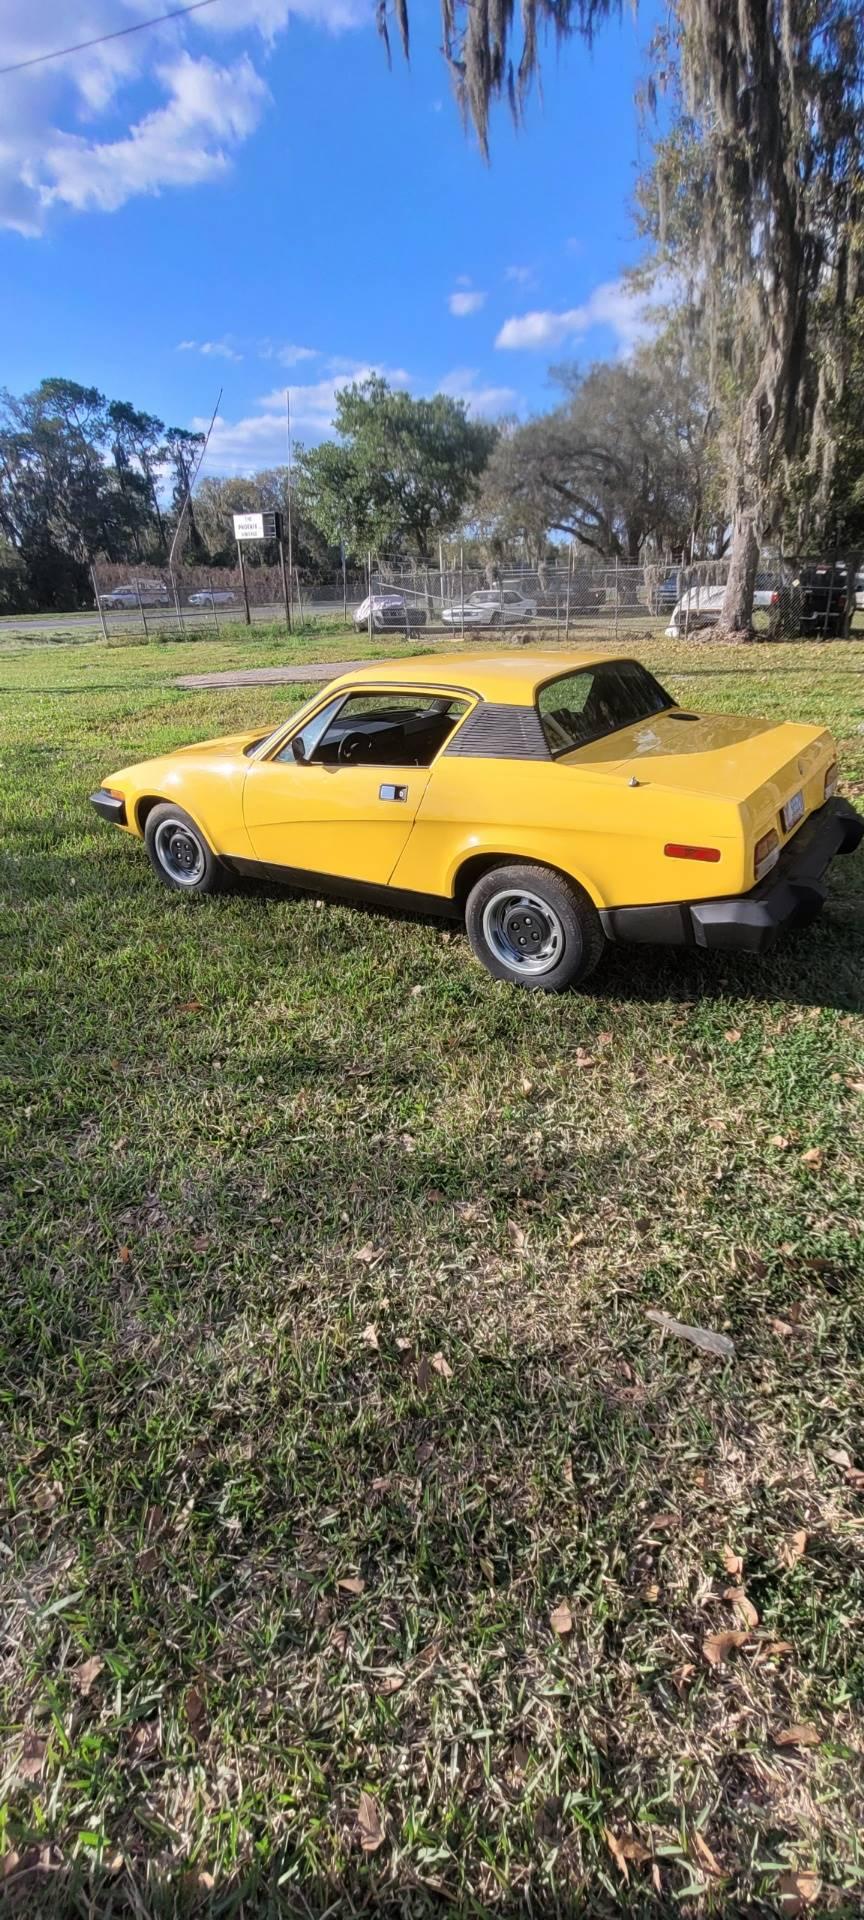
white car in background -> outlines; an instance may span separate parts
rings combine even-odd
[[[510,589],[491,588],[473,592],[464,603],[442,607],[442,618],[445,625],[455,628],[484,628],[523,624],[536,618],[537,603]]]
[[[111,609],[166,606],[172,603],[168,589],[162,582],[141,580],[120,586],[100,595],[100,603],[103,608]]]
[[[725,592],[725,583],[718,586],[702,587],[692,586],[677,602],[672,612],[669,624],[665,630],[665,637],[678,638],[686,631],[691,632],[716,624],[721,614]],[[753,610],[770,611],[774,595],[788,583],[786,576],[776,571],[761,571],[757,572],[753,603]]]
[[[236,603],[236,595],[233,590],[223,589],[203,589],[189,595],[188,605],[193,606],[206,606],[215,607],[232,605]]]

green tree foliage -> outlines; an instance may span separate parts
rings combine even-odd
[[[536,547],[550,528],[570,536],[602,558],[619,557],[632,564],[652,553],[679,554],[684,550],[715,551],[722,536],[722,510],[718,497],[704,356],[692,342],[683,316],[671,316],[656,339],[639,349],[631,361],[597,364],[584,376],[574,367],[558,368],[555,376],[567,394],[563,405],[502,436],[492,455],[483,492],[483,510],[507,535],[520,534]]]
[[[458,526],[476,496],[480,480],[498,434],[495,427],[470,419],[463,403],[439,394],[430,399],[417,399],[402,391],[393,391],[382,377],[372,376],[364,382],[348,386],[337,394],[335,425],[339,439],[298,453],[300,496],[305,511],[332,544],[360,556],[370,549],[392,553],[403,548],[425,561],[431,559],[437,538]]]
[[[245,477],[205,477],[198,485],[195,497],[196,523],[214,564],[233,565],[237,556],[233,532],[233,513],[252,511],[280,511],[286,530],[289,516],[289,472],[287,467],[279,466]],[[308,573],[332,573],[339,564],[338,549],[331,546],[303,509],[293,480],[290,489],[292,563]],[[263,541],[247,546],[245,558],[247,567],[274,564],[278,553]]]

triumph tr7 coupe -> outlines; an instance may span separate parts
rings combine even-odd
[[[92,799],[99,814],[144,841],[156,873],[168,887],[189,895],[213,892],[232,872],[464,919],[473,952],[497,979],[558,992],[587,978],[609,941],[760,951],[783,929],[805,925],[824,903],[824,873],[834,856],[857,848],[864,823],[849,801],[836,797],[837,765],[834,739],[821,726],[692,712],[680,705],[637,660],[602,653],[435,654],[359,667],[328,685],[280,725],[187,747],[114,773]]]

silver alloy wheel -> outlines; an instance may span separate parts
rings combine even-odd
[[[199,839],[186,821],[169,818],[160,823],[154,837],[154,849],[160,865],[176,884],[191,887],[199,883],[204,876],[206,868],[206,856],[204,848]]]
[[[565,938],[563,925],[556,910],[549,902],[529,892],[506,889],[494,895],[484,909],[482,924],[484,939],[498,960],[515,971],[536,976],[547,973],[560,963],[564,950]]]

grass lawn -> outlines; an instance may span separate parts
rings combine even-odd
[[[201,736],[275,721],[303,696],[300,686],[182,694],[175,673],[347,654],[343,629],[285,642],[260,630],[188,644],[7,646],[0,650],[3,1228],[0,1373],[0,1868],[9,1905],[28,1914],[430,1914],[860,1913],[864,1892],[864,1461],[862,1179],[864,854],[836,866],[825,918],[761,959],[613,951],[585,992],[554,1000],[493,984],[458,933],[431,923],[252,890],[196,902],[160,890],[142,850],[92,816],[86,796],[116,765]],[[637,651],[688,705],[828,721],[839,735],[846,792],[864,794],[864,645],[724,648],[646,640]],[[647,1318],[653,1308],[733,1337],[733,1359],[708,1358]]]

